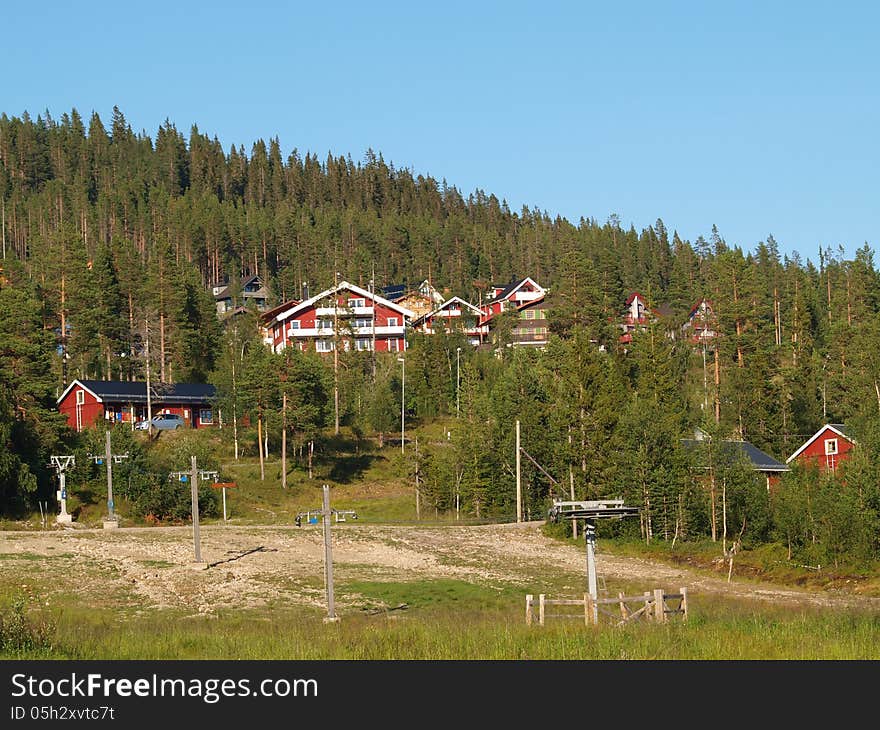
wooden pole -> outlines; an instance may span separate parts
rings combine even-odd
[[[644,594],[644,606],[643,611],[646,619],[650,620],[651,616],[650,610],[651,598],[651,593],[647,591]]]
[[[688,614],[688,606],[687,587],[681,587],[680,592],[682,596],[681,603],[681,608],[683,616],[683,620],[687,622]]]
[[[415,465],[415,497],[416,519],[420,521],[420,494],[419,471],[419,450],[418,437],[415,441],[416,467]]]
[[[526,622],[527,626],[532,626],[532,608],[533,594],[526,594]]]
[[[228,521],[227,520],[227,516],[226,495],[226,489],[224,486],[222,489],[223,512],[224,518],[224,522]]]
[[[619,596],[620,603],[619,603],[622,620],[625,621],[628,619],[628,613],[625,605],[624,598],[624,592],[619,592],[618,598]]]
[[[521,457],[520,434],[520,422],[518,419],[516,422],[516,522],[520,523],[522,520],[521,477]]]
[[[545,594],[539,594],[539,625],[543,626],[545,622]]]
[[[191,483],[191,498],[192,510],[193,530],[194,550],[196,563],[202,563],[200,548],[199,515],[198,496],[198,484],[199,478],[197,466],[197,456],[191,455],[191,473],[190,477]]]
[[[286,462],[287,440],[287,423],[286,419],[287,407],[287,393],[283,394],[282,411],[282,442],[281,453],[282,475],[282,488],[286,489],[287,485],[287,466]]]
[[[591,625],[593,616],[593,607],[594,609],[592,598],[588,593],[584,593],[584,607],[585,625],[587,626]]]
[[[662,589],[654,589],[654,608],[655,618],[658,623],[662,623],[665,622],[664,602],[663,591]]]

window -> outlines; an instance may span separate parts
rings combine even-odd
[[[80,405],[84,404],[84,394],[85,394],[84,390],[81,390],[81,389],[76,391],[76,405]]]
[[[301,328],[301,324],[299,320],[295,320],[290,322],[289,327],[290,330],[297,330]]]
[[[838,440],[835,438],[825,440],[825,455],[834,455],[838,453]]]
[[[199,414],[199,420],[201,424],[213,424],[213,415],[211,409],[200,409]]]
[[[372,348],[372,343],[370,339],[359,338],[355,340],[355,342],[357,351],[370,351]]]
[[[334,348],[334,343],[330,340],[316,340],[316,352],[332,352]]]
[[[398,318],[396,317],[388,317],[387,321],[387,325],[391,327],[396,326],[398,326]]]
[[[324,329],[331,330],[333,329],[333,320],[317,320],[317,329],[320,330]]]
[[[364,307],[366,306],[366,298],[348,298],[348,304],[349,308]]]
[[[371,327],[372,320],[368,318],[355,318],[352,325],[356,328],[364,328]]]

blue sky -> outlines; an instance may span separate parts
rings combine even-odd
[[[478,188],[506,200],[512,209],[537,208],[576,222],[583,216],[603,222],[612,214],[640,229],[662,218],[667,228],[692,241],[716,225],[727,242],[750,250],[772,233],[782,251],[818,261],[818,247],[843,247],[848,257],[866,241],[873,250],[880,244],[880,210],[877,175],[880,168],[880,59],[876,39],[880,10],[872,3],[748,2],[725,3],[588,2],[298,3],[249,2],[173,3],[158,0],[142,5],[96,0],[85,5],[57,2],[5,7],[2,54],[7,68],[0,91],[0,111],[10,116],[48,111],[56,118],[75,106],[86,119],[95,110],[107,124],[117,104],[135,131],[154,135],[166,118],[187,136],[192,124],[229,147],[278,136],[285,157],[292,149],[362,159],[369,147],[393,164],[443,180],[467,194]]]

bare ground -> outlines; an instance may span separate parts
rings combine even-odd
[[[0,532],[0,569],[7,571],[5,585],[18,585],[46,606],[73,595],[81,605],[123,608],[136,613],[171,607],[193,615],[209,615],[228,609],[299,605],[324,606],[323,539],[320,526],[276,527],[207,525],[201,527],[201,557],[210,567],[195,571],[192,527],[126,528],[111,531],[79,529]],[[335,583],[344,589],[337,595],[340,612],[368,600],[343,588],[354,581],[405,581],[454,579],[487,586],[521,589],[523,593],[584,592],[585,554],[582,542],[562,543],[542,535],[539,522],[506,525],[429,527],[348,523],[333,526],[333,555]],[[686,586],[692,594],[715,594],[801,606],[880,609],[880,599],[847,594],[793,589],[735,579],[728,583],[725,575],[616,555],[600,544],[596,560],[603,579],[645,590]]]

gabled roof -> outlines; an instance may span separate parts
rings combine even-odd
[[[261,313],[260,318],[268,323],[270,321],[274,319],[280,313],[299,304],[303,301],[299,299],[292,299],[287,301]]]
[[[825,424],[810,438],[787,459],[785,463],[790,463],[813,443],[821,434],[830,429],[841,437],[854,444],[856,443],[852,437],[846,433],[846,427],[842,424]]]
[[[647,302],[646,298],[638,291],[633,291],[630,295],[625,301],[625,305],[628,306],[632,303],[635,298],[637,297],[643,301],[641,302]]]
[[[708,312],[714,314],[714,309],[710,301],[705,298],[701,298],[695,303],[689,311],[688,316],[688,320],[694,317],[701,305],[705,304],[706,308]]]
[[[301,302],[291,308],[280,313],[273,318],[277,321],[283,321],[313,306],[326,297],[341,291],[351,291],[366,299],[370,299],[377,303],[392,309],[400,313],[406,318],[411,319],[415,317],[415,313],[401,306],[378,295],[370,292],[346,281],[342,281],[336,286],[328,289],[307,300]]]
[[[747,459],[755,471],[770,472],[789,472],[790,468],[749,442],[740,440],[725,440],[721,442],[721,448],[735,455],[740,454]],[[707,439],[701,438],[699,439],[682,439],[682,443],[687,450],[695,450],[698,444],[705,443]]]
[[[414,326],[435,315],[448,308],[450,304],[457,302],[469,309],[475,314],[482,318],[483,313],[480,309],[459,297],[454,296],[433,310],[418,317],[413,323]]]
[[[242,296],[252,296],[258,292],[245,292],[243,289],[256,280],[260,283],[261,290],[267,290],[259,275],[254,274],[244,278],[240,282],[240,288]],[[217,293],[213,295],[215,300],[229,299],[232,295],[230,290],[231,284],[226,282],[225,284],[218,284],[213,288],[218,288]]]
[[[492,301],[507,299],[524,285],[529,282],[540,291],[546,291],[530,277],[526,277],[518,280],[515,279],[510,282],[498,295],[492,298]]]
[[[71,382],[55,403],[60,403],[77,384],[101,402],[147,403],[146,383],[134,381],[113,381],[81,380],[77,379]],[[151,383],[151,400],[157,402],[206,403],[215,396],[216,391],[215,386],[208,384],[184,383]]]

